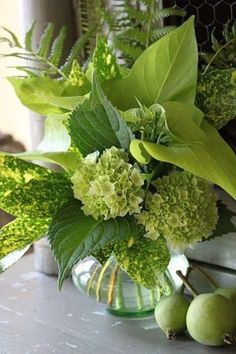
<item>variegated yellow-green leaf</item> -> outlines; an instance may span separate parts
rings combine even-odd
[[[114,246],[114,252],[118,262],[121,268],[125,270],[135,282],[142,285],[147,288],[153,288],[161,283],[159,278],[166,269],[169,263],[170,259],[170,255],[165,239],[161,237],[154,241],[142,236],[138,239],[133,239],[125,240],[120,242],[116,242]]]
[[[236,71],[233,67],[233,69],[220,70],[220,69],[212,71],[206,74],[200,76],[197,88],[196,104],[204,113],[206,118],[215,128],[219,129],[226,125],[230,120],[236,118]]]
[[[43,237],[49,225],[51,218],[33,218],[29,215],[25,215],[14,220],[8,224],[3,227],[0,231],[0,260],[16,250],[20,250],[26,247],[26,246]]]

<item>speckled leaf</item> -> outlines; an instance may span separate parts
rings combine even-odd
[[[73,193],[70,181],[62,173],[52,173],[46,178],[31,179],[28,183],[15,188],[5,199],[2,209],[13,215],[20,216],[29,215],[32,219],[36,218],[53,217],[64,203],[73,198]]]
[[[3,208],[4,202],[9,193],[17,186],[23,185],[32,179],[42,177],[47,177],[51,172],[47,169],[42,167],[22,160],[13,156],[8,155],[5,153],[0,153],[0,208]]]
[[[137,232],[137,227],[132,218],[124,218],[110,219],[107,221],[93,219],[91,216],[85,216],[81,209],[81,204],[78,200],[73,200],[59,211],[52,223],[48,231],[48,236],[52,251],[59,266],[59,287],[61,288],[66,274],[77,262],[93,252],[98,251],[103,246],[109,242],[113,242],[118,239],[122,240],[136,234]]]
[[[226,125],[232,119],[236,118],[236,69],[231,69],[221,70],[219,69],[200,76],[198,83],[197,90],[196,103],[199,108],[203,111],[207,120],[215,127],[219,129]]]
[[[104,94],[96,77],[96,74],[94,74],[93,88],[90,97],[82,104],[78,106],[71,116],[69,123],[70,134],[75,145],[84,156],[97,150],[102,151],[113,146],[120,147],[128,150],[130,142],[132,139],[132,133],[122,118],[120,114],[107,99]]]
[[[143,236],[137,240],[137,242],[131,239],[116,243],[114,247],[114,252],[118,262],[121,268],[125,270],[135,282],[147,288],[153,288],[157,285],[160,285],[160,277],[166,269],[169,263],[170,259],[170,254],[166,242],[164,238],[159,238],[155,241],[145,238]]]
[[[49,225],[51,218],[32,218],[31,215],[25,215],[14,220],[8,224],[3,227],[0,231],[0,261],[3,261],[6,256],[10,255],[13,251],[21,250],[35,241],[43,237]]]
[[[119,67],[117,63],[116,58],[113,54],[107,43],[107,40],[102,36],[97,35],[96,47],[93,56],[93,66],[96,71],[99,82],[101,83],[107,80],[108,80],[121,77]]]

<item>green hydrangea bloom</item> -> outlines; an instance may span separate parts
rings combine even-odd
[[[144,183],[144,181],[139,170],[128,163],[128,154],[123,150],[113,147],[104,151],[98,161],[92,158],[85,158],[80,164],[76,172],[71,179],[73,184],[74,194],[75,198],[79,199],[84,204],[82,208],[86,215],[91,215],[96,219],[101,217],[106,220],[110,218],[115,218],[120,215],[122,217],[128,214],[140,213],[140,205],[143,201],[144,196],[144,192],[141,188]]]
[[[218,216],[216,204],[216,194],[213,187],[210,183],[187,172],[174,172],[169,175],[158,179],[153,183],[158,192],[153,194],[149,192],[146,197],[145,204],[146,210],[136,216],[140,224],[144,225],[147,232],[145,236],[152,239],[156,239],[160,236],[164,236],[170,246],[174,249],[183,249],[192,244],[199,241],[203,238],[207,238],[215,228],[217,222]]]
[[[167,246],[166,241],[163,237],[158,238],[158,240],[152,240],[142,237],[138,239],[132,238],[128,240],[114,243],[114,253],[121,268],[126,271],[135,282],[142,285],[147,288],[153,288],[156,286],[161,286],[162,279],[163,277],[163,273],[166,269],[169,263],[170,259],[170,254]]]

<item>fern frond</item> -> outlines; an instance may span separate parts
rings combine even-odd
[[[82,35],[76,42],[73,47],[65,62],[65,64],[61,67],[61,71],[65,74],[64,75],[68,76],[70,73],[73,63],[74,60],[78,60],[83,49],[85,45],[89,40],[94,33],[96,32],[96,28],[92,28],[87,32]]]
[[[38,76],[35,70],[37,70],[33,67],[23,66],[8,66],[8,68],[14,68],[14,69],[22,71],[26,73],[28,75],[26,76],[34,77],[38,77]]]
[[[65,26],[63,26],[60,30],[59,34],[55,39],[52,45],[51,53],[48,59],[50,62],[56,66],[58,66],[60,63],[63,52],[65,41],[67,34],[67,30]]]
[[[53,23],[49,23],[46,28],[41,38],[38,51],[37,54],[38,56],[43,58],[47,58],[51,43],[54,31],[54,29],[55,25]]]
[[[119,39],[120,38],[115,38],[114,40],[114,44],[116,48],[122,52],[126,56],[130,59],[133,59],[129,62],[133,62],[142,54],[143,50],[142,48],[133,46],[123,40]],[[123,56],[122,57],[123,59]]]
[[[15,34],[13,33],[15,32],[13,32],[8,29],[4,27],[1,28],[10,35],[11,39],[11,40],[14,45],[15,46],[19,48],[22,48],[22,45],[21,45],[19,40]]]
[[[171,16],[175,16],[184,17],[186,14],[187,13],[183,10],[176,7],[168,7],[170,8],[165,8],[159,9],[156,13],[154,17],[155,21],[159,21],[167,18]]]
[[[32,52],[33,48],[32,47],[32,38],[36,23],[36,21],[34,21],[31,26],[29,30],[27,32],[25,36],[25,41],[24,39],[25,45],[25,49],[31,52]]]
[[[151,39],[152,42],[153,40],[153,42],[157,40],[170,32],[176,28],[175,26],[164,26],[166,27],[158,28],[152,31],[150,35]]]

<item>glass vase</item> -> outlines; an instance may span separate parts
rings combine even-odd
[[[80,291],[95,299],[99,302],[107,304],[107,309],[109,313],[119,316],[132,317],[144,317],[151,314],[154,309],[156,304],[162,295],[168,295],[181,288],[182,282],[176,274],[176,270],[180,270],[185,274],[188,267],[188,263],[187,258],[183,255],[173,255],[166,271],[159,277],[160,285],[152,289],[148,289],[134,282],[125,271],[120,268],[114,256],[111,256],[105,264],[101,265],[98,260],[93,257],[87,257],[75,266],[72,273],[73,282]]]

